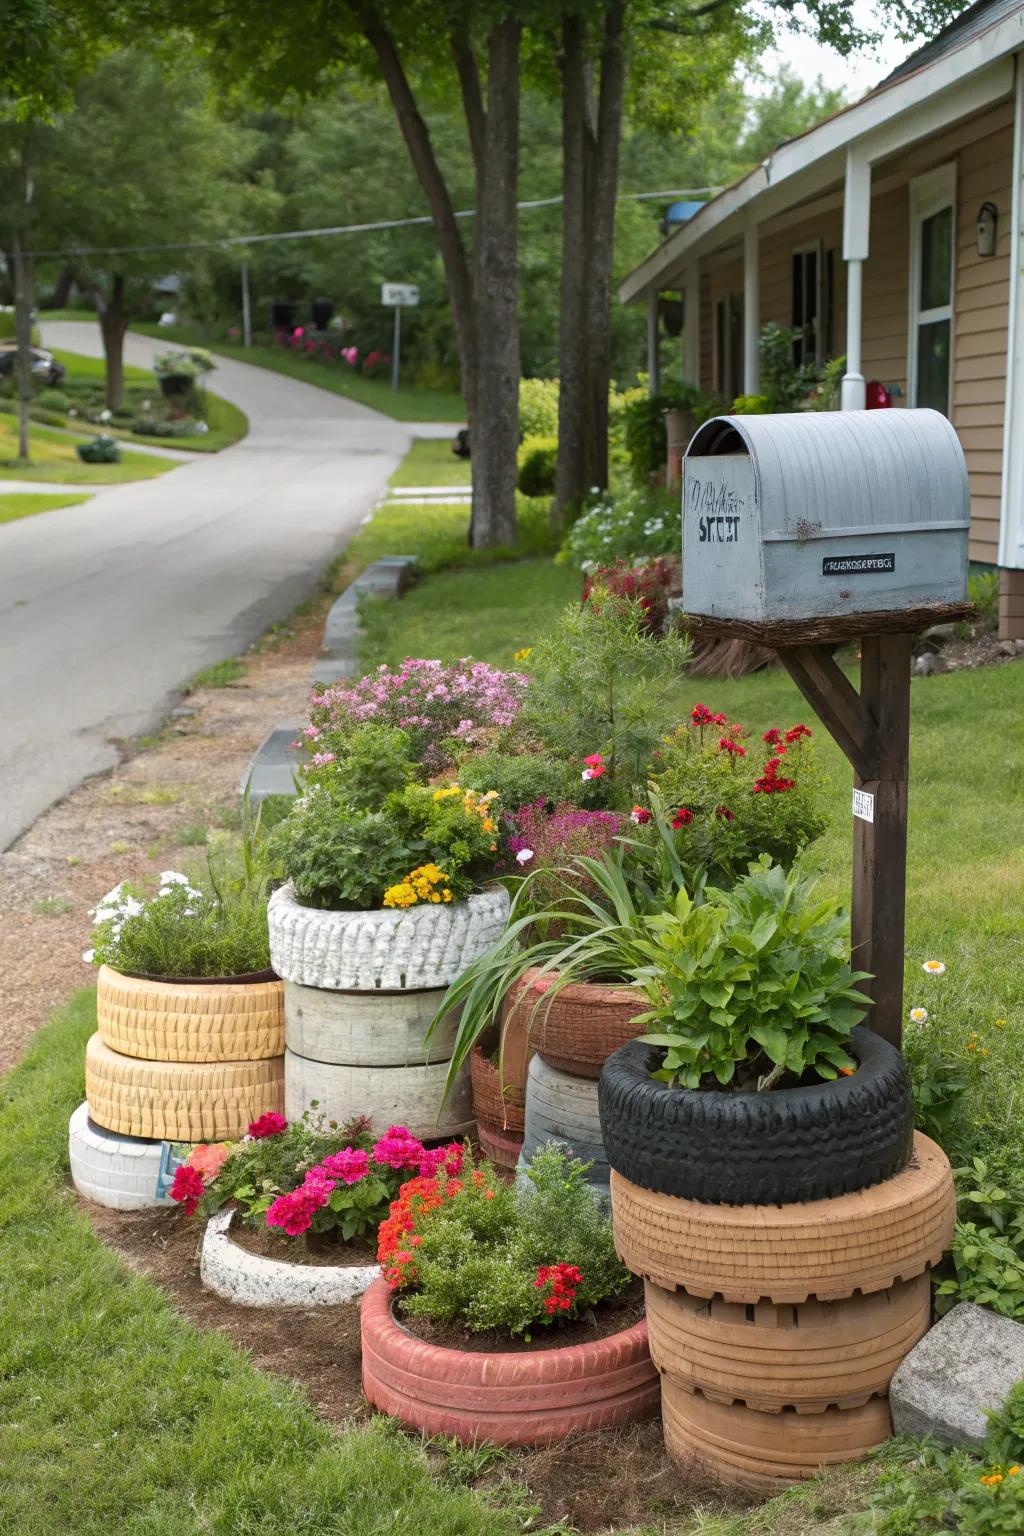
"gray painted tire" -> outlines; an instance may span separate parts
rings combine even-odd
[[[448,987],[469,964],[494,944],[505,928],[509,909],[509,894],[499,886],[450,904],[418,904],[407,909],[362,911],[329,911],[304,906],[297,901],[290,881],[272,894],[268,910],[271,958],[274,971],[286,981],[330,990],[391,991]]]
[[[426,1046],[423,1037],[445,994],[445,989],[386,992],[337,991],[285,982],[285,1044],[295,1054],[316,1061],[357,1066],[404,1066],[451,1059],[458,1019],[452,1015]]]
[[[312,1060],[285,1049],[285,1113],[289,1122],[299,1118],[316,1103],[315,1114],[343,1124],[362,1114],[369,1118],[375,1130],[382,1131],[392,1124],[403,1124],[420,1140],[452,1139],[468,1133],[473,1128],[471,1080],[467,1061],[446,1101],[444,1095],[449,1062],[404,1066],[354,1066]]]
[[[175,1170],[181,1160],[172,1142],[117,1134],[98,1125],[89,1118],[88,1105],[83,1102],[70,1117],[68,1143],[70,1168],[74,1188],[86,1199],[110,1209],[133,1210],[173,1205],[168,1193]]]
[[[540,1147],[553,1141],[565,1146],[574,1157],[593,1164],[588,1176],[588,1183],[608,1189],[610,1170],[601,1132],[598,1105],[598,1085],[595,1080],[570,1074],[551,1066],[536,1054],[530,1062],[527,1078],[523,1156],[527,1162]]]
[[[203,1285],[224,1299],[241,1306],[310,1308],[331,1306],[359,1297],[380,1273],[377,1266],[322,1266],[294,1264],[253,1254],[232,1241],[229,1230],[233,1214],[232,1210],[222,1210],[214,1215],[207,1224],[201,1251],[200,1276]]]

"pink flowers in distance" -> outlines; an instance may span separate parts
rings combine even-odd
[[[408,657],[394,670],[384,665],[354,683],[334,685],[312,694],[309,722],[299,735],[309,750],[316,753],[313,766],[326,766],[333,741],[348,734],[355,726],[371,721],[407,730],[430,772],[450,765],[441,743],[450,737],[464,740],[480,730],[511,726],[522,705],[528,683],[524,674],[499,670],[466,657],[452,663]]]

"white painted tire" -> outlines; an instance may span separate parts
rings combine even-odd
[[[309,1060],[357,1066],[404,1066],[451,1059],[457,1028],[457,1016],[451,1016],[426,1046],[424,1035],[445,994],[445,988],[400,992],[352,992],[307,987],[285,982],[285,1042],[292,1052]]]
[[[332,990],[366,991],[447,988],[475,959],[495,943],[507,925],[509,894],[499,886],[450,904],[418,904],[408,909],[364,911],[329,911],[303,906],[295,899],[291,882],[272,893],[268,913],[272,966],[285,981]]]
[[[229,1231],[233,1213],[230,1209],[217,1212],[207,1224],[201,1251],[200,1276],[203,1285],[224,1299],[241,1306],[312,1308],[331,1306],[359,1297],[379,1275],[379,1266],[323,1266],[295,1264],[253,1254],[232,1241]]]
[[[352,1066],[311,1060],[285,1049],[285,1114],[289,1121],[300,1119],[306,1110],[342,1125],[361,1115],[369,1118],[374,1129],[380,1133],[391,1125],[404,1125],[420,1140],[450,1139],[467,1134],[473,1127],[471,1083],[467,1061],[446,1101],[444,1092],[449,1062],[409,1066]]]
[[[88,1200],[111,1209],[130,1210],[172,1205],[169,1192],[175,1169],[182,1160],[171,1142],[117,1134],[101,1127],[89,1119],[87,1103],[83,1103],[72,1115],[69,1124],[69,1157],[72,1180],[77,1191]]]
[[[537,1054],[530,1062],[527,1076],[523,1156],[528,1161],[539,1148],[553,1140],[565,1145],[574,1157],[593,1164],[587,1182],[607,1188],[610,1172],[601,1131],[598,1107],[598,1084],[596,1080],[570,1074],[550,1066]]]

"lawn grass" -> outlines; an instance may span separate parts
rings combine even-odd
[[[8,523],[37,514],[83,503],[91,498],[86,494],[35,493],[25,492],[19,493],[0,494],[0,524]]]
[[[61,349],[51,349],[56,360],[66,367],[68,376],[78,381],[86,381],[100,385],[105,384],[106,374],[105,358],[93,357]],[[157,388],[155,377],[151,370],[125,363],[123,371],[125,385],[151,385]],[[53,316],[48,314],[43,319],[72,318],[89,320],[87,316],[75,315]]]
[[[88,440],[87,435],[77,438],[33,425],[30,434],[31,464],[25,465],[17,463],[17,423],[13,417],[5,415],[0,417],[0,479],[30,480],[49,483],[104,484],[119,483],[154,477],[177,467],[176,461],[161,456],[123,451],[120,463],[88,464],[79,460],[75,451],[76,443]],[[97,428],[88,435],[101,435],[103,429]]]
[[[1024,766],[1024,661],[913,680],[907,902],[906,1007],[928,1007],[932,1037],[963,1058],[967,1034],[974,1030],[990,1053],[967,1099],[968,1114],[981,1140],[1019,1164],[1024,1183],[1024,999]],[[398,603],[368,605],[364,661],[394,664],[408,655],[453,659],[466,654],[510,668],[513,650],[532,644],[579,591],[579,578],[570,567],[532,560],[500,569],[445,572],[422,581]],[[828,890],[848,901],[852,829],[851,769],[780,667],[735,682],[682,677],[650,701],[668,730],[699,701],[744,723],[756,736],[773,724],[811,723],[825,781],[829,827],[807,856]],[[948,972],[937,980],[924,975],[920,967],[929,957],[944,960]],[[856,685],[856,662],[849,666]]]
[[[135,322],[132,330],[167,341],[168,345],[200,345],[215,353],[296,378],[370,407],[392,418],[405,421],[437,421],[464,425],[465,405],[459,393],[404,385],[392,392],[389,377],[370,378],[342,362],[317,362],[283,347],[266,344],[246,348],[241,343],[213,338],[200,326],[163,327],[151,322]]]
[[[67,1118],[83,1097],[83,1046],[95,1026],[94,993],[80,993],[34,1040],[26,1058],[5,1081],[0,1111],[0,1370],[0,1530],[23,1536],[347,1536],[510,1536],[524,1529],[523,1511],[489,1508],[478,1495],[433,1481],[420,1446],[383,1422],[335,1433],[317,1418],[304,1394],[285,1379],[261,1374],[222,1333],[197,1331],[175,1313],[157,1286],[126,1271],[98,1239],[60,1180],[66,1169]]]
[[[93,429],[126,441],[135,441],[158,447],[165,446],[204,453],[213,453],[233,444],[245,436],[249,428],[248,418],[240,408],[211,391],[205,391],[207,433],[165,439],[146,434],[134,433],[113,422]],[[106,375],[105,360],[57,349],[53,354],[67,369],[69,379],[75,382],[91,381],[102,385]],[[151,371],[132,365],[124,365],[124,383],[129,386],[148,387],[155,397],[159,395],[159,384]],[[44,419],[61,421],[71,430],[81,426],[80,421],[48,410]]]
[[[431,439],[421,438],[416,440],[389,482],[391,487],[422,486],[464,486],[468,488],[471,484],[471,464],[469,460],[459,458],[452,452],[451,439]]]
[[[182,688],[182,693],[187,695],[205,687],[217,688],[230,686],[246,677],[247,669],[245,661],[239,657],[229,657],[206,667],[193,676]]]
[[[520,535],[515,545],[473,550],[467,545],[470,513],[468,503],[379,507],[348,545],[342,560],[362,567],[387,554],[415,554],[420,572],[429,573],[469,566],[492,565],[550,553],[559,543],[550,526],[547,499],[517,497]]]

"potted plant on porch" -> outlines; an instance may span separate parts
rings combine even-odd
[[[650,1360],[638,1293],[614,1253],[610,1227],[589,1196],[583,1166],[551,1148],[535,1157],[526,1187],[507,1186],[485,1165],[465,1160],[457,1178],[443,1172],[406,1182],[380,1230],[378,1252],[384,1275],[364,1295],[362,1306],[363,1387],[372,1405],[425,1433],[451,1435],[466,1443],[547,1444],[575,1431],[595,1429],[653,1415],[658,1401],[658,1377]]]

